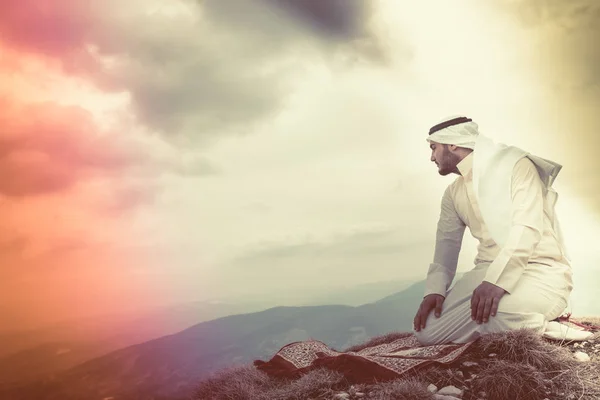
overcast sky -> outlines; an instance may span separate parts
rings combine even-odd
[[[94,1],[58,0],[41,7],[36,0],[4,0],[0,17],[0,305],[0,326],[24,327],[77,316],[144,308],[193,300],[209,300],[253,294],[310,293],[330,287],[380,281],[424,278],[432,256],[441,193],[457,176],[440,177],[429,159],[427,128],[448,115],[465,114],[477,121],[483,134],[561,163],[564,167],[556,183],[560,196],[558,209],[573,259],[576,283],[600,277],[600,257],[595,250],[600,231],[600,77],[600,51],[595,40],[600,36],[600,3],[594,0],[559,1],[473,0],[407,2],[398,0],[171,0]],[[459,268],[471,269],[476,245],[467,231]],[[581,290],[573,307],[592,302],[591,294]]]

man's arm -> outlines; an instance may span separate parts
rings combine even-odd
[[[438,294],[445,297],[447,290],[452,282],[456,273],[458,259],[466,226],[457,213],[451,195],[451,186],[449,186],[444,193],[441,203],[441,210],[437,228],[435,249],[433,263],[430,264],[429,270],[427,276],[425,296],[432,294]]]
[[[516,285],[528,261],[542,238],[544,211],[543,185],[536,168],[532,161],[525,157],[516,163],[513,171],[511,189],[512,187],[511,227],[507,241],[495,259],[488,268],[484,281],[495,285],[510,293]]]
[[[426,287],[424,298],[415,316],[413,323],[415,330],[418,331],[425,328],[427,319],[432,310],[435,310],[436,317],[440,317],[443,302],[444,302],[447,290],[451,283],[456,273],[457,263],[466,226],[457,213],[451,195],[451,187],[449,186],[444,193],[441,204],[441,211],[437,227],[435,252],[433,262],[430,266],[427,276]]]

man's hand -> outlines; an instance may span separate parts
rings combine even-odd
[[[483,281],[474,291],[471,300],[471,316],[472,320],[476,320],[477,324],[487,323],[490,315],[495,316],[498,309],[499,301],[506,292],[505,290],[493,284]]]
[[[435,308],[435,316],[439,318],[441,314],[442,307],[445,297],[441,295],[437,294],[430,294],[425,297],[422,302],[418,310],[414,319],[414,328],[417,332],[425,328],[427,319],[431,311]]]

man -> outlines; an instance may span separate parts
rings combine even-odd
[[[439,175],[458,174],[457,179],[447,187],[442,199],[440,216],[437,229],[434,259],[428,270],[425,296],[414,318],[414,333],[422,345],[470,342],[483,334],[524,328],[531,328],[543,333],[549,322],[561,315],[566,308],[572,287],[571,268],[554,211],[557,195],[551,186],[561,168],[559,164],[537,157],[518,148],[496,143],[479,133],[477,124],[466,116],[447,118],[431,128],[428,139],[431,150],[431,161],[437,164]],[[449,289],[455,275],[464,232],[466,227],[479,242],[474,268],[468,272]]]

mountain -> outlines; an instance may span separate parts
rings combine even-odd
[[[177,333],[132,346],[86,362],[52,378],[19,388],[0,390],[0,398],[23,399],[100,399],[110,398],[114,400],[144,398],[176,400],[188,398],[198,381],[223,368],[250,363],[254,359],[267,359],[287,343],[314,338],[340,350],[365,341],[372,337],[394,331],[410,330],[414,313],[422,297],[425,282],[419,282],[403,291],[375,302],[356,307],[340,306],[277,307],[251,314],[235,315],[201,323]]]
[[[301,305],[321,305],[325,304],[332,305],[342,305],[357,306],[374,302],[383,297],[391,295],[402,291],[406,289],[417,282],[417,280],[389,280],[391,281],[375,282],[339,288],[334,289],[320,295],[314,296],[310,300],[302,302]]]
[[[0,334],[0,385],[23,383],[57,373],[113,351],[177,332],[201,322],[229,315],[255,311],[266,308],[263,304],[234,304],[207,302],[192,302],[157,309],[141,315],[127,314],[98,316],[59,323],[42,329]]]

